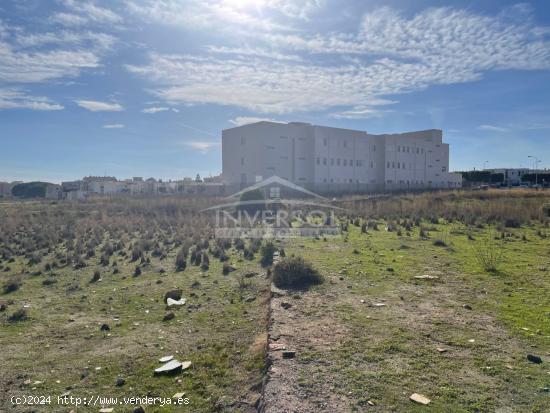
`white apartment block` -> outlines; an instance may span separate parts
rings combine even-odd
[[[223,182],[230,187],[245,187],[272,176],[278,176],[312,190],[323,192],[357,191],[362,192],[438,188],[461,188],[462,180],[461,175],[449,173],[449,145],[442,142],[442,130],[430,130],[397,134],[374,135],[361,131],[313,125],[299,122],[281,123],[262,121],[255,123],[228,129],[222,131],[222,142]]]

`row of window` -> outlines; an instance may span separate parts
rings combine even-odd
[[[334,158],[330,158],[330,165],[332,166],[336,165],[337,166],[342,166],[347,167],[345,166],[353,167],[354,163],[352,159],[346,159]],[[362,167],[363,165],[363,161],[361,160],[355,160],[355,166],[358,167]],[[321,165],[321,158],[317,156],[316,161],[316,165]],[[322,158],[322,164],[326,166],[327,165],[328,159],[326,158]],[[374,163],[372,160],[370,163],[370,167],[374,169]]]
[[[406,153],[415,153],[415,149],[416,150],[416,154],[424,154],[424,149],[422,148],[413,148],[413,147],[397,145],[397,152]]]

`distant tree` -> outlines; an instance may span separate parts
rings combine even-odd
[[[265,208],[265,200],[264,196],[262,192],[258,190],[252,190],[243,193],[240,198],[240,202],[243,203],[237,207],[237,211],[246,211],[249,216],[254,216],[258,211],[262,212]],[[247,203],[253,201],[258,201],[249,204]]]
[[[46,187],[51,184],[44,182],[29,182],[15,185],[12,189],[12,195],[16,197],[25,198],[44,198],[46,194]]]
[[[195,180],[195,182],[202,182],[202,180],[199,173],[198,175],[197,173]]]

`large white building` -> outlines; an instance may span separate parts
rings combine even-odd
[[[442,142],[442,130],[430,130],[397,134],[374,135],[361,131],[313,125],[299,122],[283,123],[262,121],[255,123],[223,130],[222,135],[223,181],[230,187],[244,187],[275,175],[310,189],[323,192],[358,191],[362,192],[436,188],[461,188],[462,179],[461,175],[449,173],[449,145]]]

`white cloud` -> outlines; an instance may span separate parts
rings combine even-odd
[[[50,17],[50,21],[61,24],[67,26],[80,26],[85,24],[89,21],[87,19],[79,15],[71,13],[59,12]]]
[[[64,23],[68,23],[69,25],[89,23],[87,22],[106,24],[117,24],[123,21],[122,17],[108,8],[97,6],[93,1],[66,0],[61,1],[72,13],[59,13],[56,15],[63,14],[62,18],[57,22]]]
[[[107,124],[103,125],[103,128],[108,129],[120,129],[125,127],[125,125],[123,124]]]
[[[249,2],[236,0],[154,0],[126,0],[126,7],[133,14],[148,22],[177,26],[189,29],[202,29],[214,27],[218,30],[233,32],[237,30],[242,33],[252,29],[264,31],[291,30],[286,25],[276,22],[261,11],[262,6],[270,8],[270,4],[278,1],[258,3],[254,8]],[[288,6],[285,10],[287,15],[293,12]],[[281,2],[290,3],[290,0],[282,0]],[[283,9],[279,10],[284,13]]]
[[[7,89],[0,89],[0,110],[11,109],[24,109],[44,111],[52,111],[63,110],[64,106],[51,102],[48,98],[39,96],[31,96],[20,90],[15,88],[9,88]]]
[[[198,151],[202,153],[206,153],[211,150],[215,148],[220,146],[220,143],[216,142],[202,141],[192,141],[188,142],[184,142],[185,145],[190,147],[193,149]]]
[[[391,111],[387,110],[381,110],[376,108],[365,106],[358,106],[351,109],[339,112],[332,113],[330,116],[334,118],[341,119],[362,119],[366,118],[381,117],[386,113]]]
[[[177,113],[180,111],[176,108],[162,107],[148,107],[150,108],[145,108],[141,111],[144,113],[149,114],[153,114],[161,112],[170,111],[175,112],[173,113]]]
[[[74,102],[79,106],[83,108],[93,112],[102,111],[114,112],[123,111],[124,109],[120,104],[116,103],[103,102],[99,101],[87,100],[78,100]]]
[[[31,83],[44,82],[55,79],[78,76],[82,70],[101,67],[101,59],[105,53],[111,49],[116,40],[113,36],[98,32],[86,31],[30,32],[20,27],[8,26],[2,26],[0,20],[0,81],[11,83]]]
[[[481,16],[468,11],[449,8],[430,8],[408,18],[389,8],[381,8],[365,15],[356,34],[344,33],[319,34],[311,36],[274,30],[267,33],[253,31],[259,43],[266,43],[266,47],[259,46],[234,48],[210,47],[210,55],[165,55],[151,52],[147,65],[128,65],[128,70],[152,81],[156,86],[153,91],[155,96],[167,102],[181,102],[187,104],[207,103],[240,107],[260,113],[288,113],[298,111],[317,111],[342,107],[342,111],[332,114],[337,117],[361,117],[378,116],[385,112],[375,108],[383,97],[421,90],[433,85],[461,83],[479,80],[486,71],[510,69],[523,70],[550,69],[550,41],[543,35],[540,27],[534,27],[528,19],[521,22],[505,20],[502,16]],[[288,60],[284,56],[294,56],[298,51],[302,60]],[[219,53],[230,54],[229,59],[216,57]],[[319,60],[320,54],[328,57]]]
[[[483,124],[478,127],[479,131],[480,130],[495,132],[508,132],[509,130],[508,128],[504,127],[495,126],[493,125]]]
[[[281,121],[278,121],[270,118],[254,117],[237,117],[234,119],[229,120],[229,122],[237,126],[240,126],[252,123],[261,122],[259,121],[277,122],[281,123]]]

